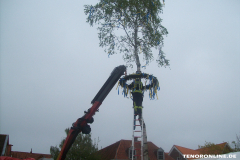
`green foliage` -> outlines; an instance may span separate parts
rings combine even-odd
[[[69,150],[67,154],[65,159],[68,160],[89,160],[87,159],[96,160],[100,160],[100,156],[97,154],[98,148],[98,146],[96,142],[93,143],[92,139],[91,141],[91,134],[87,134],[87,135],[80,133],[79,133],[70,149]],[[62,140],[58,148],[56,145],[55,147],[53,146],[50,147],[50,152],[54,160],[56,160],[58,156],[66,138]],[[67,135],[69,132],[69,128],[68,128],[65,131]]]
[[[162,5],[160,0],[120,0],[102,0],[94,6],[89,5],[85,5],[84,13],[88,16],[87,21],[92,27],[94,23],[99,25],[98,29],[99,33],[98,35],[100,42],[100,47],[105,47],[105,51],[110,55],[116,54],[118,51],[123,54],[123,59],[126,61],[127,65],[132,67],[132,62],[136,63],[138,70],[140,70],[140,65],[139,54],[142,53],[144,61],[151,62],[154,58],[151,48],[159,49],[159,53],[156,61],[159,66],[168,66],[170,61],[166,59],[164,54],[161,49],[163,45],[163,36],[168,34],[167,29],[161,25],[162,20],[159,15],[162,11]]]

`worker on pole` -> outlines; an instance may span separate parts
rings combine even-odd
[[[143,106],[142,108],[143,94],[143,85],[140,78],[136,78],[128,87],[132,90],[133,103],[134,113],[134,124],[135,122],[136,117],[138,114],[138,118],[141,125],[142,114],[142,110]],[[135,123],[134,125],[134,130],[135,128]]]

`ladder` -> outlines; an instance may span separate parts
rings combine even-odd
[[[134,107],[133,110],[133,127],[132,142],[131,151],[132,155],[131,159],[134,160],[134,159],[138,159],[138,157],[141,157],[141,160],[143,160],[143,143],[144,145],[143,140],[143,126],[144,122],[143,117],[142,115],[140,120],[139,117],[139,115],[134,113]],[[142,139],[140,140],[142,141],[137,141],[138,138]],[[140,149],[139,147],[140,145]]]

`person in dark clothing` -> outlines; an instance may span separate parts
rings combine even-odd
[[[138,118],[141,126],[142,114],[142,110],[143,106],[142,108],[143,94],[143,85],[141,81],[141,79],[137,78],[136,78],[134,82],[133,82],[128,86],[132,91],[133,100],[134,116],[134,131],[135,129],[135,123],[136,117],[138,114]]]

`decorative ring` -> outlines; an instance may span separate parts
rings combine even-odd
[[[130,80],[133,80],[137,78],[149,80],[149,84],[144,86],[143,87],[143,91],[149,90],[149,98],[151,99],[155,99],[155,94],[158,100],[157,91],[157,90],[159,91],[160,89],[158,79],[154,76],[149,74],[143,73],[137,73],[139,74],[134,74],[126,75],[123,77],[119,79],[119,82],[117,87],[117,89],[119,85],[120,86],[123,88],[123,93],[125,98],[128,94],[128,89],[129,91],[128,84],[126,82]],[[119,94],[119,91],[118,92]],[[130,95],[130,92],[129,93]]]

